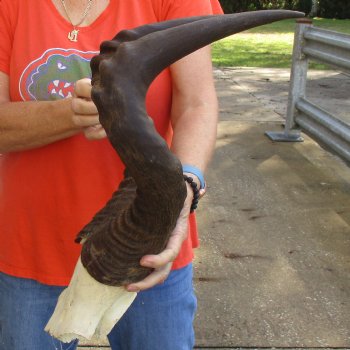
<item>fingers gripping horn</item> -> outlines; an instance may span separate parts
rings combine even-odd
[[[183,180],[181,163],[170,151],[162,137],[157,133],[151,120],[147,115],[145,105],[145,95],[150,84],[163,69],[188,54],[221,38],[256,26],[287,18],[294,18],[304,16],[298,12],[274,10],[227,15],[196,17],[175,20],[148,25],[120,32],[113,40],[104,42],[101,46],[101,53],[92,60],[91,64],[93,76],[92,98],[98,109],[101,123],[105,129],[110,142],[126,166],[127,171],[124,179],[108,203],[78,235],[77,240],[83,242],[81,257],[82,263],[92,277],[102,283],[110,285],[122,285],[141,280],[150,273],[150,269],[139,266],[140,258],[147,254],[156,254],[163,250],[175,225],[186,197],[186,187]]]

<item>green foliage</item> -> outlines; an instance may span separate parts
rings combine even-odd
[[[319,0],[319,11],[318,15],[321,17],[328,18],[349,19],[350,17],[350,10],[349,1],[347,0]]]
[[[272,9],[286,9],[300,11],[309,14],[312,7],[312,0],[220,0],[220,1],[225,13],[231,13],[248,11]],[[350,9],[349,0],[318,0],[318,11],[317,15],[321,17],[325,18],[350,19]]]
[[[299,0],[298,5],[298,6],[297,10],[306,13],[304,14],[309,14],[311,10],[312,6],[312,1],[310,0]]]
[[[219,0],[223,8],[225,13],[229,13],[249,11],[259,10],[274,9],[286,9],[302,11],[307,13],[310,12],[311,6],[311,0]]]
[[[224,10],[225,13],[231,13],[249,11],[256,10],[260,10],[260,1],[258,0],[253,1],[247,0],[234,0],[236,1],[230,0],[220,0],[221,5]]]

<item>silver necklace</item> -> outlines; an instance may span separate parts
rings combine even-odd
[[[79,30],[75,28],[79,26],[81,25],[81,24],[85,19],[91,8],[92,2],[94,0],[88,0],[88,3],[85,9],[81,19],[77,24],[73,24],[66,7],[65,0],[61,0],[63,7],[68,19],[72,25],[73,26],[73,30],[68,33],[68,39],[73,42],[77,42],[78,40],[78,36]]]

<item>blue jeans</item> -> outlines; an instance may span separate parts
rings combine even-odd
[[[136,299],[108,336],[109,341],[113,350],[188,350],[193,348],[194,342],[193,320],[196,308],[196,298],[194,294],[192,283],[192,263],[184,268],[172,271],[168,278],[162,285],[158,285],[151,289],[139,293]],[[0,273],[0,350],[76,350],[77,342],[66,344],[60,342],[50,336],[43,330],[54,310],[58,297],[62,291],[62,287],[44,285],[32,280],[19,278]]]

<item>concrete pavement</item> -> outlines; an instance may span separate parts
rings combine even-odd
[[[277,69],[215,69],[216,84],[220,102],[220,120],[215,154],[206,175],[209,188],[197,211],[201,237],[201,247],[196,251],[195,268],[195,286],[199,301],[196,321],[197,347],[201,349],[268,348],[350,348],[350,170],[341,160],[326,151],[306,136],[304,143],[273,143],[263,133],[268,130],[280,130],[287,102],[289,70]],[[332,71],[311,72],[308,93],[313,101],[350,122],[349,76]]]

